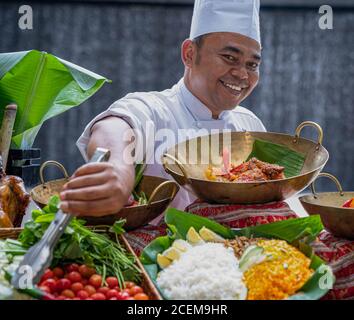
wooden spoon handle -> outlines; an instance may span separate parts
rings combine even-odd
[[[6,106],[0,132],[0,153],[2,157],[3,167],[4,172],[6,168],[11,141],[13,130],[14,125],[16,117],[17,109],[17,105],[15,104],[11,104],[7,106]]]

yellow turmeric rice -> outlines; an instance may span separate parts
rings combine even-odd
[[[244,273],[244,281],[248,289],[247,300],[277,300],[284,299],[297,292],[307,281],[311,276],[313,272],[310,268],[310,259],[294,247],[290,245],[285,241],[281,240],[260,240],[256,245],[263,247],[266,254],[271,255],[271,259],[262,262],[253,266]]]

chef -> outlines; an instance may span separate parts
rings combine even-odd
[[[164,129],[174,133],[177,140],[172,139],[171,146],[186,138],[178,132],[188,129],[195,129],[195,133],[214,130],[251,131],[265,131],[264,124],[249,110],[239,105],[253,90],[259,81],[259,67],[261,60],[261,50],[259,20],[259,0],[195,0],[190,36],[181,44],[181,56],[184,67],[184,76],[172,88],[159,92],[139,92],[131,93],[113,103],[108,109],[93,119],[87,126],[76,144],[86,160],[90,158],[97,147],[110,149],[111,157],[108,163],[85,164],[76,171],[61,193],[61,207],[64,211],[77,215],[101,216],[117,212],[127,203],[134,184],[134,163],[125,159],[126,150],[132,146],[137,150],[142,150],[147,166],[144,174],[170,178],[164,171],[159,159],[166,148],[162,148],[163,139],[155,139],[151,145],[143,142],[152,125],[157,133]],[[172,206],[183,209],[196,198],[181,187]],[[127,132],[133,132],[131,139],[125,139]],[[147,159],[147,154],[152,154],[155,160]]]

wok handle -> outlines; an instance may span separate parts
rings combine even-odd
[[[315,181],[313,181],[310,187],[313,194],[314,198],[318,198],[317,197],[315,189],[315,182],[318,178],[322,177],[326,177],[331,179],[336,185],[341,196],[344,196],[343,190],[341,185],[338,179],[334,176],[328,173],[320,173],[317,177]]]
[[[178,159],[171,155],[167,153],[166,153],[162,155],[162,163],[164,168],[166,172],[170,174],[170,170],[167,167],[166,162],[166,158],[167,158],[176,162],[177,165],[181,171],[185,179],[185,183],[184,184],[188,183],[189,179],[188,175],[183,165]]]
[[[179,188],[177,183],[173,181],[167,181],[163,182],[155,188],[148,200],[147,205],[148,206],[153,202],[156,196],[160,191],[160,190],[168,185],[173,185],[172,193],[171,194],[170,198],[170,202],[172,202]]]
[[[308,126],[315,127],[318,132],[318,140],[317,142],[318,144],[316,149],[317,151],[322,144],[323,140],[323,131],[320,125],[312,121],[304,121],[296,128],[293,143],[297,143],[300,136],[300,134],[303,128]]]
[[[54,165],[61,169],[61,170],[67,180],[69,177],[69,176],[65,168],[62,164],[58,162],[53,160],[50,160],[43,163],[40,168],[40,172],[39,172],[41,184],[43,184],[45,183],[44,178],[44,174],[43,176],[44,170],[45,168],[50,165]]]

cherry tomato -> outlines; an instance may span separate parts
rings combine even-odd
[[[80,282],[76,282],[71,285],[71,289],[73,292],[77,292],[84,289],[84,285]]]
[[[73,298],[75,297],[75,293],[71,290],[70,289],[66,289],[62,291],[61,295],[69,298]]]
[[[84,289],[89,295],[90,296],[95,293],[96,293],[96,291],[95,287],[94,287],[91,285],[86,285],[84,288]]]
[[[49,288],[52,293],[56,291],[57,289],[57,281],[56,281],[53,279],[48,279],[46,280],[39,285],[44,286],[45,286]]]
[[[73,271],[68,274],[68,278],[72,283],[79,282],[83,279],[82,278],[79,272],[75,271]]]
[[[89,293],[88,292],[84,290],[81,290],[76,293],[77,297],[81,299],[82,300],[84,300],[88,298],[89,297]]]
[[[40,285],[42,286],[39,286],[39,289],[44,292],[49,293],[51,293],[51,291],[49,287],[44,285]]]
[[[78,270],[79,272],[82,276],[82,277],[86,278],[90,278],[92,275],[96,273],[95,269],[93,268],[91,268],[85,265],[81,265]]]
[[[124,289],[120,292],[128,294],[130,297],[132,295],[131,290],[132,289],[126,289],[128,288]]]
[[[54,276],[58,278],[62,278],[64,276],[64,272],[62,268],[58,267],[55,267],[53,270],[53,272]]]
[[[107,287],[100,287],[97,291],[98,293],[102,293],[102,294],[106,295],[107,293],[110,289]]]
[[[133,296],[139,293],[143,293],[143,289],[139,286],[133,286],[130,290],[130,295]]]
[[[41,279],[41,281],[45,281],[46,280],[54,277],[54,274],[52,270],[48,269],[46,269],[44,274],[43,275]]]
[[[127,281],[123,284],[125,284],[125,288],[129,289],[136,285],[134,282],[130,281]]]
[[[133,297],[129,297],[125,300],[135,300]]]
[[[149,297],[144,293],[139,293],[135,295],[134,294],[134,299],[137,300],[149,300]]]
[[[118,297],[118,293],[120,293],[116,290],[112,289],[110,290],[106,293],[107,300],[108,299],[110,299],[114,297],[116,298]]]
[[[118,292],[117,295],[117,299],[120,300],[125,300],[131,296],[127,293],[125,292]]]
[[[106,282],[109,288],[112,289],[117,286],[119,285],[118,279],[115,277],[107,277],[106,280]]]
[[[79,265],[75,263],[73,263],[65,266],[65,270],[69,273],[73,271],[78,271],[79,269]]]
[[[89,283],[93,286],[97,288],[99,288],[101,286],[102,282],[102,276],[98,275],[99,274],[95,274],[91,276],[89,280]]]
[[[118,300],[118,298],[117,297],[113,297],[108,300]]]
[[[118,286],[117,286],[112,289],[116,290],[118,292],[122,291],[120,290],[122,289]]]
[[[66,298],[67,297],[61,295],[57,297],[56,296],[56,300],[65,300]]]
[[[75,297],[71,300],[81,300],[79,297]]]
[[[70,280],[69,280],[65,278],[61,278],[63,279],[59,279],[56,284],[57,288],[57,290],[62,291],[70,288],[71,287],[71,283]]]
[[[95,293],[90,297],[94,300],[106,300],[106,298],[104,294],[100,293]]]

